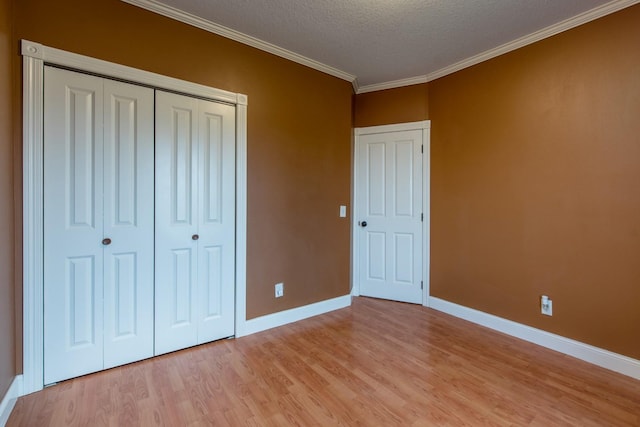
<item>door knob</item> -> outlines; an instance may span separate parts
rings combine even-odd
[[[194,234],[193,236],[192,234],[192,240],[196,241],[197,240],[199,239],[199,235],[198,234]]]
[[[361,227],[365,227],[367,226],[367,222],[365,221],[363,221],[360,223]]]
[[[102,240],[102,244],[106,246],[111,244],[112,242],[113,241],[109,238],[105,238]]]

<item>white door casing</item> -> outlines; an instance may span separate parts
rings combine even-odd
[[[396,125],[390,125],[356,129],[354,165],[353,284],[353,294],[414,303],[426,304],[428,292],[428,226],[429,222],[428,199],[428,185],[429,121]]]
[[[233,335],[234,331],[233,303],[234,299],[235,179],[235,119],[234,108],[229,105],[158,91],[156,97],[156,334],[155,353],[160,354]]]
[[[45,67],[44,162],[44,311],[45,383],[51,383],[152,356],[153,348],[153,307],[148,308],[153,296],[153,90],[55,68]]]
[[[236,155],[235,159],[236,175],[236,235],[235,239],[236,257],[235,267],[236,295],[235,307],[236,325],[235,336],[242,336],[247,333],[246,306],[246,190],[247,96],[173,78],[53,48],[22,39],[23,71],[23,358],[22,395],[43,389],[44,382],[44,209],[44,73],[45,63],[78,70],[96,75],[111,76],[117,79],[219,101],[234,106],[236,113]]]

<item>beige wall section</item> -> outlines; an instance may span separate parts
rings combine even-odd
[[[427,92],[428,88],[428,83],[420,84],[374,92],[366,93],[355,95],[354,127],[362,127],[412,122],[425,120],[429,118],[429,108]]]
[[[431,291],[434,296],[639,359],[640,355],[640,37],[640,6],[636,6],[430,83],[429,89],[432,126]],[[553,300],[553,318],[540,315],[539,295],[548,294]]]
[[[16,373],[15,358],[16,353],[15,334],[14,283],[14,213],[12,127],[12,61],[13,55],[11,13],[11,0],[0,0],[0,201],[0,228],[1,232],[0,245],[0,400],[4,397]]]
[[[50,46],[218,88],[248,94],[248,242],[247,314],[250,318],[349,294],[349,221],[338,217],[338,205],[349,204],[352,87],[350,83],[269,54],[166,18],[116,0],[59,0],[15,0],[15,31],[18,39],[27,39]],[[286,294],[277,301],[274,297],[274,285],[284,281]]]

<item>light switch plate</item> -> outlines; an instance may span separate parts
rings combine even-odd
[[[348,208],[344,205],[341,205],[340,207],[340,211],[339,213],[340,217],[346,217],[346,208]]]

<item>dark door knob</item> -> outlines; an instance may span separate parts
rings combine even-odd
[[[112,242],[110,238],[105,238],[102,240],[102,244],[106,246],[111,244]]]
[[[199,235],[198,234],[194,234],[193,236],[192,234],[192,240],[196,241],[197,240],[199,239]]]
[[[366,221],[362,221],[360,225],[363,227],[366,227],[367,226],[367,222]]]

